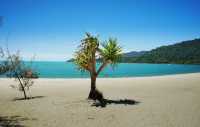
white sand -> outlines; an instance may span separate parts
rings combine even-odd
[[[10,125],[15,124],[15,122],[19,122],[19,124],[30,127],[109,127],[200,127],[200,73],[196,73],[192,74],[186,74],[166,76],[131,78],[129,78],[97,79],[97,88],[104,93],[105,98],[116,100],[121,99],[133,99],[141,103],[134,105],[114,104],[108,105],[104,108],[96,107],[91,106],[92,102],[88,102],[86,99],[88,95],[90,86],[90,79],[37,79],[31,90],[31,96],[45,96],[41,98],[37,98],[25,101],[24,100],[12,101],[16,97],[22,97],[23,94],[14,89],[10,88],[9,85],[17,83],[10,79],[0,79],[0,126],[8,120],[17,120],[15,121],[10,121]]]

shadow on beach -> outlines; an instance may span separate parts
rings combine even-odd
[[[28,100],[33,99],[45,98],[44,97],[46,96],[33,96],[35,97],[30,97],[26,99],[24,98],[14,98],[13,101]]]
[[[91,105],[93,106],[100,107],[98,106],[102,107],[106,107],[106,106],[111,104],[120,105],[136,105],[140,103],[140,102],[134,100],[128,99],[121,99],[117,100],[103,99],[103,101],[99,102],[101,101],[96,101]]]
[[[0,127],[26,127],[24,125],[20,124],[20,122],[28,120],[37,120],[35,119],[30,119],[19,116],[15,115],[17,116],[0,116]]]

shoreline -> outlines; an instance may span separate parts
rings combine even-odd
[[[97,81],[99,79],[129,79],[144,78],[154,78],[167,77],[171,77],[179,75],[181,76],[188,75],[192,75],[199,74],[200,76],[200,72],[194,72],[190,73],[186,73],[172,74],[154,75],[150,76],[151,75],[147,76],[137,76],[133,77],[133,76],[128,77],[130,76],[126,77],[97,77]],[[90,78],[88,77],[78,78],[74,77],[74,78],[69,77],[63,78],[48,78],[40,77],[42,78],[34,79],[32,80],[41,80],[39,79],[43,80],[47,80],[45,79],[50,80],[90,80]],[[1,77],[0,76],[0,80],[3,79],[7,80],[9,79],[13,79],[15,78]]]

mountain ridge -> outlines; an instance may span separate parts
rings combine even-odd
[[[165,63],[184,64],[200,64],[200,38],[197,39],[184,41],[169,45],[165,46],[161,46],[159,47],[146,52],[142,55],[141,56],[131,57],[121,58],[123,59],[119,62],[132,63]]]

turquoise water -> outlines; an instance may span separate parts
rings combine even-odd
[[[121,63],[113,70],[109,65],[102,73],[101,72],[99,77],[128,77],[147,76],[154,76],[161,75],[176,74],[189,73],[200,72],[200,65],[188,65],[168,64],[147,64],[127,63]],[[42,78],[82,78],[89,77],[88,73],[82,73],[76,69],[76,67],[73,63],[61,62],[34,62],[32,65],[34,69],[38,71],[40,75],[38,75]]]

